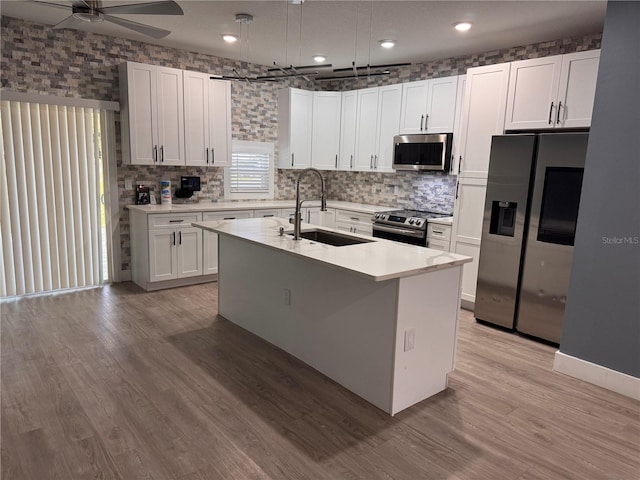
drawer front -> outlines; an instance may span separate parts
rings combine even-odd
[[[433,249],[444,251],[449,251],[449,242],[440,240],[428,240],[427,247]]]
[[[361,223],[365,223],[372,224],[372,219],[371,221],[372,215],[370,214],[358,213],[350,211],[336,210],[336,222],[340,221],[341,222]]]
[[[280,210],[278,209],[257,209],[259,210],[254,210],[254,218],[280,217]]]
[[[242,210],[240,211],[235,211],[213,212],[205,212],[203,215],[203,221],[222,220],[240,219],[247,218],[253,218],[253,210]]]
[[[191,222],[196,222],[201,221],[202,217],[200,213],[194,213],[190,214],[156,214],[148,216],[148,229],[167,228],[173,228],[183,226],[190,226]]]
[[[373,232],[371,223],[356,222],[342,221],[335,221],[335,229],[347,232],[354,233],[359,233],[357,234],[372,236]]]
[[[438,224],[428,224],[427,229],[427,236],[428,240],[437,240],[449,242],[451,235],[451,226]]]

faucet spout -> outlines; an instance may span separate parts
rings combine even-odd
[[[296,204],[294,218],[290,222],[294,224],[294,240],[300,240],[301,226],[301,211],[302,203],[308,199],[300,200],[300,185],[301,179],[310,173],[314,173],[320,178],[321,186],[321,211],[326,211],[326,193],[324,177],[322,175],[320,171],[314,168],[304,168],[299,174],[296,181]]]

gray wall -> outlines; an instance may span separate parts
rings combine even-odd
[[[640,378],[640,56],[637,51],[640,44],[640,2],[609,2],[604,27],[601,56],[590,137],[588,147],[576,236],[572,273],[560,350],[566,354]]]

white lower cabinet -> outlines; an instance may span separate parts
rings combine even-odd
[[[335,210],[330,208],[325,211],[321,211],[320,207],[309,207],[307,209],[306,222],[315,225],[331,228],[335,228]]]
[[[430,248],[445,251],[450,251],[450,244],[452,225],[447,225],[432,223],[428,223],[427,230],[427,247]]]
[[[203,275],[218,274],[218,235],[208,231],[204,231],[203,244]],[[240,211],[214,212],[207,212],[203,213],[203,221],[214,221],[247,218],[253,218],[254,214],[253,210],[244,210]]]
[[[367,214],[344,210],[336,209],[335,229],[353,233],[355,233],[372,236],[373,232],[371,218],[371,214]]]

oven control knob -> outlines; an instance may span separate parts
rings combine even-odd
[[[409,223],[411,226],[414,222],[414,220],[412,219],[411,220],[410,218]]]
[[[421,226],[422,222],[422,220],[418,219],[415,221],[415,225],[417,226]]]
[[[374,217],[376,218],[376,219],[380,217],[380,214],[379,213],[375,213]]]

